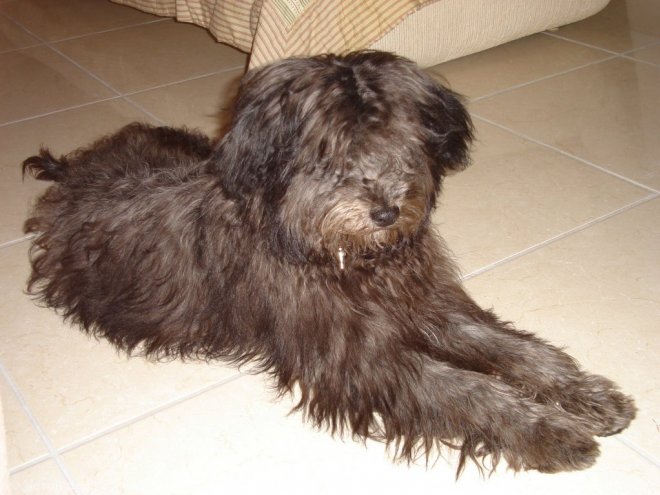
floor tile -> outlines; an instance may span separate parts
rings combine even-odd
[[[496,47],[488,50],[440,64],[428,70],[440,80],[456,91],[470,98],[476,98],[556,73],[609,57],[609,53],[551,37],[544,34],[537,34]],[[545,55],[540,58],[539,53]]]
[[[367,451],[359,444],[347,439],[342,442],[304,425],[299,414],[287,415],[294,403],[289,398],[276,402],[264,377],[246,376],[219,389],[159,414],[65,454],[64,459],[81,486],[87,491],[107,493],[173,494],[184,493],[207,494],[217,493],[218,486],[229,492],[259,493],[271,486],[288,493],[313,493],[337,493],[348,489],[350,493],[365,493],[367,486],[374,482],[373,492],[382,491],[382,487],[395,482],[400,487],[408,480],[411,489],[421,488],[420,483],[445,485],[453,479],[453,470],[445,466],[436,473],[426,472],[420,468],[409,470],[404,467],[393,467],[384,454],[382,447],[375,445]],[[142,463],[138,465],[129,461],[141,457]]]
[[[131,95],[130,99],[169,125],[178,126],[196,127],[201,129],[210,135],[217,135],[228,123],[230,116],[229,108],[237,92],[239,83],[244,71],[240,69],[196,79]]]
[[[565,348],[581,362],[585,369],[610,377],[636,399],[639,410],[637,418],[623,436],[659,460],[658,423],[660,416],[660,342],[656,336],[660,319],[660,224],[660,198],[641,205],[528,255],[469,280],[467,286],[482,306],[493,307],[504,318]]]
[[[599,13],[594,16],[579,22],[561,28],[555,33],[560,36],[606,49],[619,53],[660,41],[660,3],[655,0],[611,0],[608,6]]]
[[[434,221],[465,274],[507,257],[649,195],[647,191],[605,174],[593,168],[476,119],[477,141],[473,155],[473,164],[464,171],[447,178]]]
[[[68,482],[59,469],[54,461],[47,461],[28,469],[12,475],[10,479],[11,489],[11,495],[73,495],[75,493]]]
[[[169,21],[128,28],[58,43],[55,46],[121,92],[139,91],[164,84],[185,80],[225,69],[243,68],[247,59],[246,55],[226,45],[210,42],[211,38],[207,31],[197,26]]]
[[[515,476],[503,470],[486,479],[481,478],[471,465],[457,482],[454,478],[455,463],[441,460],[428,469],[418,465],[398,465],[389,461],[381,444],[368,442],[366,447],[349,439],[333,439],[326,432],[314,430],[301,422],[300,414],[286,415],[294,402],[288,398],[275,402],[267,390],[267,382],[261,377],[246,376],[221,388],[148,418],[65,454],[62,458],[76,480],[86,492],[115,494],[132,493],[165,495],[182,493],[215,494],[220,486],[228,492],[257,493],[277,489],[288,494],[309,494],[311,486],[317,494],[408,493],[434,493],[471,494],[485,492],[496,494],[554,494],[560,490],[578,493],[612,493],[607,488],[626,489],[627,493],[650,494],[660,485],[660,470],[637,457],[613,438],[603,440],[603,454],[598,464],[589,471],[556,475],[525,473]]]
[[[47,47],[39,46],[0,54],[0,99],[3,103],[0,107],[0,124],[114,96],[114,93],[67,60]]]
[[[20,23],[37,36],[46,41],[53,41],[115,28],[163,19],[137,10],[127,7],[112,4],[106,0],[68,0],[64,1],[42,0],[17,0],[0,4],[0,10]]]
[[[589,370],[611,377],[636,399],[640,415],[625,433],[600,440],[602,453],[596,465],[587,471],[549,475],[501,471],[483,480],[472,465],[458,482],[454,481],[455,455],[448,454],[432,468],[392,464],[381,445],[334,438],[305,424],[299,414],[288,415],[294,399],[276,400],[265,376],[244,376],[219,363],[149,363],[141,359],[129,359],[63,323],[53,312],[38,307],[23,294],[29,268],[21,229],[29,204],[48,184],[30,179],[21,184],[18,164],[43,144],[59,155],[130,122],[153,116],[172,125],[189,125],[213,134],[228,113],[224,110],[247,56],[216,42],[201,28],[149,15],[102,0],[0,0],[0,289],[0,363],[25,402],[20,402],[3,377],[0,382],[14,495],[74,494],[120,494],[315,493],[424,493],[538,495],[562,493],[655,495],[660,492],[660,450],[657,443],[660,408],[657,325],[660,318],[659,198],[631,207],[660,187],[660,58],[660,3],[656,0],[615,0],[597,17],[435,67],[431,73],[446,77],[454,88],[474,98],[478,137],[472,167],[448,179],[434,221],[468,274],[468,288],[483,306],[565,348]],[[59,453],[59,465],[49,456],[27,410]],[[130,96],[125,101],[89,75],[88,70]],[[85,69],[48,49],[37,36],[65,52]],[[622,208],[626,210],[571,233],[571,229]],[[642,188],[604,172],[598,166],[647,186]],[[600,61],[621,52],[628,58]]]
[[[33,200],[48,187],[49,183],[28,178],[22,181],[20,166],[23,160],[32,155],[36,154],[41,146],[46,146],[57,156],[88,144],[101,135],[111,132],[134,120],[147,121],[146,115],[122,100],[114,100],[83,107],[0,127],[0,195],[3,199],[3,207],[0,211],[0,244],[22,237],[22,226]]]
[[[0,383],[0,390],[5,423],[5,431],[7,443],[8,466],[10,470],[18,466],[41,456],[48,454],[48,450],[40,438],[34,426],[29,419],[16,397],[14,393],[6,382],[3,379]]]
[[[1,15],[0,16],[0,53],[7,51],[39,44],[39,40],[32,36],[23,29],[7,18]]]
[[[21,390],[27,405],[55,447],[60,448],[79,439],[130,420],[156,407],[221,382],[237,374],[236,369],[218,364],[170,362],[164,363],[152,363],[140,358],[129,359],[115,351],[109,344],[88,338],[76,329],[65,325],[55,313],[45,308],[38,308],[23,292],[28,275],[27,242],[0,249],[0,286],[8,288],[0,304],[0,358],[16,384]]]
[[[470,107],[474,113],[520,133],[556,147],[653,188],[660,188],[660,168],[658,164],[660,145],[658,134],[660,127],[660,67],[622,59],[617,59],[594,65],[566,74],[476,102]]]

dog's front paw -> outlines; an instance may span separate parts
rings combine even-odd
[[[600,436],[607,436],[616,434],[627,428],[636,415],[636,408],[633,399],[617,390],[610,390],[608,400],[610,406],[609,410],[604,414],[600,414],[601,424],[601,429],[595,433]]]
[[[573,387],[569,387],[564,390],[562,399],[558,403],[563,409],[582,418],[586,423],[587,427],[597,436],[606,436],[618,433],[627,427],[634,418],[636,413],[636,409],[632,398],[622,393],[614,383],[608,379],[597,375],[587,375]]]
[[[517,444],[513,444],[508,452],[504,450],[503,454],[510,467],[516,470],[536,470],[547,473],[551,473],[586,469],[594,464],[599,454],[599,449],[598,445],[589,432],[582,427],[581,422],[568,420],[568,416],[555,415],[539,420],[532,428]]]
[[[594,464],[599,454],[599,448],[594,439],[583,432],[575,430],[570,427],[559,427],[549,422],[542,422],[536,429],[531,448],[532,455],[527,459],[528,467],[543,472],[550,473],[565,471],[586,469]]]

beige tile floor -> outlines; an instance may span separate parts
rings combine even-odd
[[[431,467],[393,465],[380,445],[334,439],[303,424],[299,415],[287,415],[292,399],[275,400],[264,377],[244,374],[220,364],[174,362],[155,364],[120,356],[104,342],[91,341],[24,297],[28,243],[20,230],[30,204],[45,185],[29,180],[22,184],[18,164],[45,143],[60,154],[132,120],[193,126],[216,133],[245,64],[245,55],[213,41],[203,30],[97,0],[0,0],[0,388],[5,418],[13,494],[100,494],[339,493],[503,493],[660,494],[660,169],[660,3],[655,0],[614,0],[600,15],[550,33],[543,33],[429,69],[468,96],[479,136],[472,167],[448,180],[435,220],[464,270],[467,286],[477,300],[512,321],[568,349],[586,368],[612,377],[638,400],[639,418],[621,435],[603,439],[600,462],[587,471],[554,475],[500,471],[484,481],[472,467],[456,483],[451,454]]]

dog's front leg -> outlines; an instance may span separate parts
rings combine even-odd
[[[598,454],[598,447],[592,437],[593,433],[582,419],[552,405],[539,403],[523,395],[520,390],[493,377],[482,373],[459,369],[449,364],[423,357],[418,380],[401,388],[395,404],[385,412],[381,412],[385,441],[397,444],[401,457],[411,459],[422,453],[428,454],[431,448],[439,444],[452,445],[460,450],[459,473],[466,459],[470,458],[484,465],[488,455],[493,468],[502,457],[511,468],[517,470],[534,469],[545,472],[582,469],[591,466]]]
[[[463,369],[416,352],[400,349],[392,355],[374,342],[353,346],[360,352],[342,361],[342,366],[316,363],[315,370],[296,378],[302,395],[297,408],[316,426],[326,426],[334,433],[349,430],[355,438],[380,440],[393,448],[397,458],[410,461],[429,456],[445,445],[460,450],[459,475],[468,458],[484,469],[494,469],[502,458],[514,470],[537,470],[545,472],[584,469],[593,464],[598,454],[598,446],[593,437],[593,432],[583,419],[552,404],[539,403],[516,388],[490,375]],[[371,354],[370,350],[382,350],[385,354]],[[291,391],[291,386],[280,386],[281,390]]]
[[[421,322],[422,331],[433,349],[432,353],[437,359],[452,363],[458,367],[489,375],[510,385],[540,403],[555,404],[570,413],[578,415],[587,421],[595,435],[609,435],[626,428],[636,413],[632,399],[622,394],[614,383],[606,378],[584,372],[568,354],[529,333],[517,330],[510,325],[502,322],[493,314],[480,308],[458,287],[453,287],[454,297],[450,300],[441,301],[441,306],[431,311],[431,318]]]

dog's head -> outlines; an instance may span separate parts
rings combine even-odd
[[[341,56],[329,55],[302,59],[289,59],[248,73],[240,86],[232,126],[217,150],[219,173],[226,191],[257,219],[272,245],[286,256],[308,261],[327,261],[347,255],[352,260],[385,252],[425,230],[444,175],[450,170],[467,166],[472,129],[469,116],[457,95],[440,85],[410,61],[388,53],[364,51]]]

